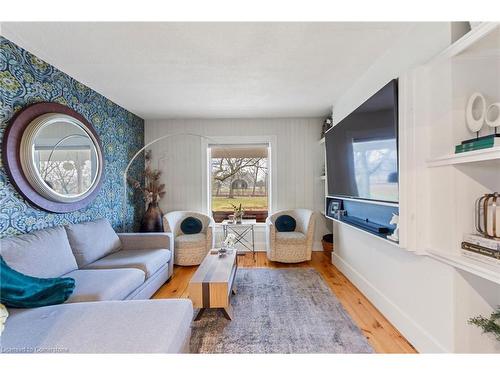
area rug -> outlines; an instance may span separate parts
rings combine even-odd
[[[233,321],[226,320],[220,310],[207,310],[199,321],[192,322],[191,353],[372,353],[373,350],[360,330],[353,322],[338,300],[316,270],[309,268],[289,268],[287,269],[238,269],[236,281],[237,293],[232,299],[234,314]]]

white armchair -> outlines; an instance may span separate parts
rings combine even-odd
[[[199,265],[203,260],[207,254],[214,246],[214,239],[213,232],[214,222],[212,218],[202,213],[190,211],[172,211],[163,216],[164,232],[172,232],[174,239],[174,264],[184,266]],[[181,230],[181,222],[188,217],[194,217],[200,220],[203,225],[201,232],[196,234],[184,234]]]
[[[272,261],[287,263],[296,263],[311,260],[314,232],[314,218],[312,210],[305,209],[282,210],[275,213],[266,219],[266,244],[267,258]],[[296,227],[294,232],[277,232],[275,225],[276,219],[282,215],[291,215],[296,221]]]

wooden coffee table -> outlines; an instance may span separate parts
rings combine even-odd
[[[235,294],[236,292],[234,283],[237,269],[237,250],[232,250],[222,257],[217,254],[213,254],[209,253],[202,262],[190,281],[188,289],[189,297],[192,301],[194,307],[200,309],[194,320],[200,319],[205,309],[209,308],[222,309],[226,318],[232,320],[233,314],[230,302],[231,294]]]

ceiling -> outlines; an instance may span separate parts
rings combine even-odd
[[[146,119],[179,118],[255,118],[325,116],[330,112],[331,106],[342,93],[353,84],[360,75],[414,24],[408,23],[360,23],[156,23],[2,23],[2,35],[127,109]]]

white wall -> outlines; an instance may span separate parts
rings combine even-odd
[[[321,131],[322,119],[316,118],[304,118],[300,119],[208,119],[158,120],[147,120],[145,126],[145,139],[146,143],[166,134],[184,134],[188,133],[212,137],[216,140],[220,137],[240,137],[243,142],[252,137],[273,137],[276,141],[274,153],[276,157],[273,163],[276,184],[273,199],[273,211],[290,208],[309,208],[318,212],[316,216],[316,227],[315,250],[321,250],[320,237],[328,232],[326,221],[320,213],[324,204],[324,183],[319,178],[324,163],[321,147],[318,143]],[[175,210],[190,210],[207,211],[206,191],[202,188],[206,186],[206,148],[203,140],[198,137],[185,135],[168,138],[152,146],[154,165],[163,171],[163,179],[166,184],[167,196],[161,201],[161,207],[164,212]],[[259,228],[256,237],[256,249],[261,250],[265,249],[265,240],[263,228]]]
[[[397,247],[348,227],[336,224],[334,230],[336,243],[333,261],[420,352],[500,352],[500,344],[490,336],[482,335],[480,329],[470,326],[466,322],[471,316],[490,313],[496,304],[500,304],[500,290],[498,285],[462,271],[425,256],[419,255]],[[449,23],[419,24],[405,35],[360,78],[333,106],[333,118],[335,123],[339,121],[390,80],[399,76],[404,76],[412,68],[425,62],[448,46],[456,37]],[[407,178],[415,171],[401,169],[402,209],[408,221],[415,221],[411,212],[404,212],[403,199],[414,199],[418,211],[418,193],[411,185],[412,178],[419,179],[417,175]],[[419,108],[404,108],[409,102],[403,95],[411,95],[411,87],[405,87],[407,80],[400,79],[400,112],[408,114]],[[402,167],[406,166],[409,150],[402,147],[415,147],[426,139],[400,139],[400,157],[403,161]],[[420,230],[412,223],[411,233],[406,233],[408,241],[417,244]],[[405,116],[400,117],[400,128],[405,126]],[[415,137],[411,132],[403,132],[405,137]],[[416,163],[425,162],[419,159]]]

